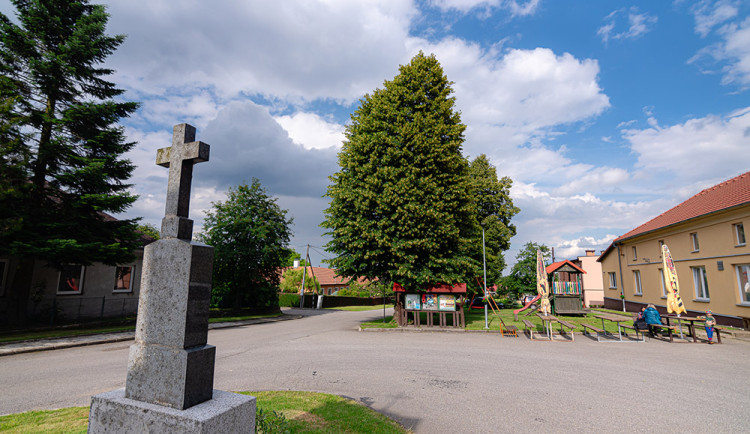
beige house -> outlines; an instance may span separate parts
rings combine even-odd
[[[577,257],[576,264],[586,272],[582,275],[583,283],[583,299],[584,307],[588,308],[592,306],[600,306],[604,305],[604,291],[602,277],[602,267],[595,250],[585,250],[586,255]]]
[[[635,311],[645,304],[652,303],[665,313],[666,300],[661,252],[661,245],[666,244],[670,250],[678,275],[681,297],[690,316],[703,314],[707,310],[712,310],[719,323],[748,328],[750,324],[750,285],[747,280],[750,269],[750,248],[746,243],[745,224],[750,224],[750,171],[739,176],[704,190],[682,203],[614,240],[598,259],[601,264],[605,307],[621,309],[624,305],[628,311]]]

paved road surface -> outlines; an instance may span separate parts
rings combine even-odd
[[[655,340],[645,343],[598,343],[579,335],[574,343],[531,342],[525,338],[502,338],[495,333],[385,332],[356,332],[359,321],[382,316],[382,312],[305,311],[304,319],[210,331],[209,343],[217,346],[215,388],[226,390],[301,390],[325,392],[346,396],[361,402],[393,418],[417,433],[554,432],[747,432],[750,428],[750,344],[727,339],[724,345],[674,344]],[[0,414],[88,404],[91,395],[124,386],[129,342],[109,344],[0,357]]]

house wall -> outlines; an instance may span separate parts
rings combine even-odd
[[[135,252],[136,260],[122,266],[135,266],[130,292],[118,292],[114,291],[116,267],[100,264],[95,264],[85,267],[83,281],[79,292],[58,293],[60,273],[56,268],[50,267],[40,260],[35,262],[28,308],[29,315],[43,321],[72,320],[136,314],[140,289],[141,272],[143,265],[143,250]],[[10,271],[6,279],[6,290],[0,294],[0,313],[9,308],[7,288],[15,277],[12,272],[18,263],[14,258],[0,258],[0,260],[5,260]]]
[[[604,304],[604,294],[603,285],[601,277],[602,273],[602,268],[601,263],[597,262],[598,256],[592,253],[591,255],[577,257],[581,264],[581,268],[587,273],[583,275],[583,284],[584,306],[587,307],[594,305],[600,306]]]
[[[690,315],[702,314],[709,309],[719,316],[718,323],[743,326],[743,318],[750,318],[750,301],[743,300],[744,295],[738,283],[737,265],[750,264],[750,248],[747,243],[738,246],[733,224],[742,223],[746,232],[750,227],[750,205],[743,206],[705,216],[619,242],[619,264],[617,246],[601,258],[605,304],[614,308],[621,308],[620,290],[624,289],[623,293],[627,302],[642,304],[652,303],[662,307],[666,307],[666,298],[663,294],[663,282],[660,271],[663,267],[659,240],[663,241],[669,248],[676,268],[680,287],[680,295]],[[696,295],[694,275],[691,267],[705,267],[709,295],[708,299],[702,299]],[[634,271],[641,272],[642,295],[636,294]],[[697,233],[700,248],[694,251],[691,238],[691,233]],[[610,288],[608,273],[616,273],[616,288]],[[637,250],[633,257],[633,246]]]

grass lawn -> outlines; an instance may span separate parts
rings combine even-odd
[[[281,413],[286,421],[286,427],[290,433],[405,433],[409,432],[394,421],[357,402],[333,395],[309,392],[283,391],[268,391],[266,392],[240,392],[257,397],[257,407],[267,415],[273,412]],[[0,416],[0,431],[16,433],[86,433],[89,407],[73,407],[64,409],[45,411],[36,411]]]
[[[527,316],[525,311],[518,314],[518,321],[514,320],[513,309],[502,309],[493,314],[491,309],[488,313],[489,330],[499,331],[500,325],[499,316],[507,326],[514,325],[522,331],[525,327],[522,320],[525,319],[535,324],[538,331],[542,332],[542,321],[534,314]],[[485,325],[484,310],[471,311],[465,308],[466,322],[466,330],[484,330]],[[597,327],[601,327],[601,321],[593,316],[600,312],[592,310],[593,311],[585,316],[569,316],[559,315],[557,317],[573,324],[587,323]],[[397,326],[390,315],[383,324],[382,320],[361,323],[361,328],[396,328]],[[605,321],[605,329],[610,332],[617,333],[617,328],[616,324],[609,321]],[[618,314],[624,314],[620,311],[605,310],[600,311]],[[583,328],[579,327],[574,332],[581,332]],[[632,313],[626,313],[629,318]],[[427,321],[423,319],[423,324]]]

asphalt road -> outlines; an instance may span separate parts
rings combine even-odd
[[[328,311],[307,311],[304,319],[209,331],[209,343],[217,346],[215,388],[225,390],[299,390],[325,392],[349,397],[391,417],[417,433],[588,432],[749,432],[750,422],[750,343],[727,339],[723,345],[674,343],[652,340],[645,343],[600,343],[579,335],[574,343],[556,342],[532,342],[525,338],[501,338],[498,333],[390,332],[357,332],[357,324],[365,319],[382,317],[382,311],[358,312]],[[89,404],[90,395],[125,386],[129,342],[109,344],[0,357],[0,414]]]

